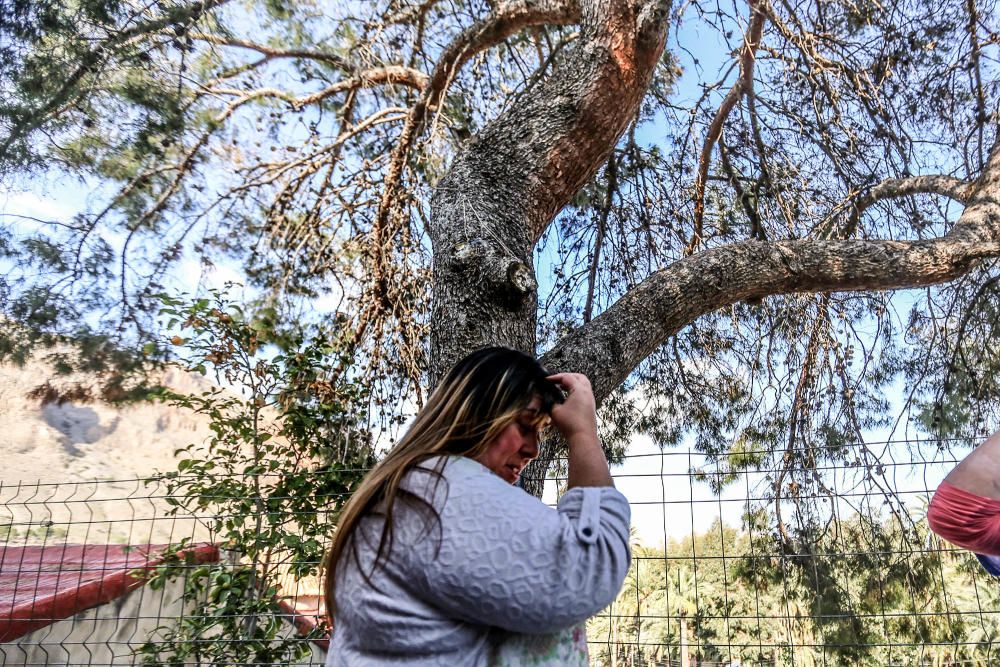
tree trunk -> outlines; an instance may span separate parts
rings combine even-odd
[[[580,34],[549,78],[526,90],[501,115],[487,125],[463,149],[435,189],[432,199],[433,301],[430,336],[430,378],[432,387],[453,363],[472,350],[485,345],[502,344],[536,355],[537,287],[532,257],[535,243],[559,211],[596,172],[636,114],[665,43],[670,4],[649,0],[580,0]]]
[[[682,613],[680,617],[680,653],[681,667],[690,667],[689,647],[687,638],[688,632],[686,618],[686,616]]]

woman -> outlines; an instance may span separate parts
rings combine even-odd
[[[399,443],[365,479],[340,514],[336,536],[327,560],[327,600],[334,627],[327,665],[407,665],[586,664],[586,643],[581,623],[614,600],[629,567],[629,505],[615,488],[597,436],[594,398],[586,376],[570,373],[549,376],[536,360],[518,351],[497,347],[478,350],[459,362],[445,377]],[[538,455],[539,435],[550,420],[568,442],[568,489],[554,510],[515,486],[524,467]]]

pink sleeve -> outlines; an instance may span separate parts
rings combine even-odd
[[[978,553],[992,555],[1000,555],[1000,500],[984,497],[961,489],[946,482],[942,482],[933,496],[928,509],[928,521],[931,528],[937,535],[954,544]]]

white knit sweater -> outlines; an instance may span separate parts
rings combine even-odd
[[[347,553],[337,573],[337,608],[327,667],[366,665],[475,666],[492,664],[500,646],[517,638],[517,633],[546,634],[572,627],[608,605],[617,594],[628,570],[630,509],[626,498],[612,487],[589,487],[569,489],[554,510],[517,487],[511,486],[477,462],[462,456],[428,461],[423,469],[444,463],[443,480],[420,468],[408,473],[402,487],[433,504],[441,518],[439,528],[414,501],[396,503],[396,538],[389,558],[372,574],[370,586]],[[362,520],[355,535],[363,571],[370,572],[384,518],[372,515]]]

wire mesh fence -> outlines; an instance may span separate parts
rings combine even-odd
[[[840,445],[836,462],[789,474],[779,452],[744,453],[738,465],[729,457],[711,457],[694,451],[641,449],[614,468],[616,484],[630,500],[633,511],[633,564],[616,602],[588,622],[591,664],[695,667],[813,665],[988,665],[1000,659],[996,646],[1000,609],[1000,588],[969,554],[952,548],[927,532],[925,517],[927,498],[956,460],[949,447],[935,441]],[[199,642],[236,643],[250,640],[213,631],[199,637],[178,635],[177,628],[206,627],[204,598],[219,588],[197,583],[248,569],[238,545],[221,544],[213,528],[229,517],[180,509],[162,481],[130,480],[0,483],[0,658],[4,665],[96,665],[155,663],[163,657],[149,647],[183,640],[188,649],[174,664],[210,664],[192,648]],[[319,584],[313,563],[268,563],[268,581],[251,586],[263,602],[252,618],[239,618],[237,627],[274,626],[269,640],[293,647],[280,662],[244,660],[227,664],[323,664],[326,649]],[[547,482],[544,500],[553,504],[565,479],[557,474]],[[213,624],[225,621],[225,606],[215,606]],[[159,577],[168,565],[176,576]]]
[[[998,659],[996,646],[1000,590],[971,554],[952,548],[928,532],[925,519],[928,497],[957,460],[950,451],[972,443],[900,441],[842,446],[837,464],[818,465],[806,475],[787,476],[781,456],[762,451],[762,464],[734,472],[730,461],[713,461],[693,452],[659,452],[627,459],[615,482],[628,494],[639,539],[633,550],[633,566],[617,601],[590,623],[591,657],[596,664],[659,665],[929,665],[992,664]],[[775,481],[786,480],[779,493]]]

